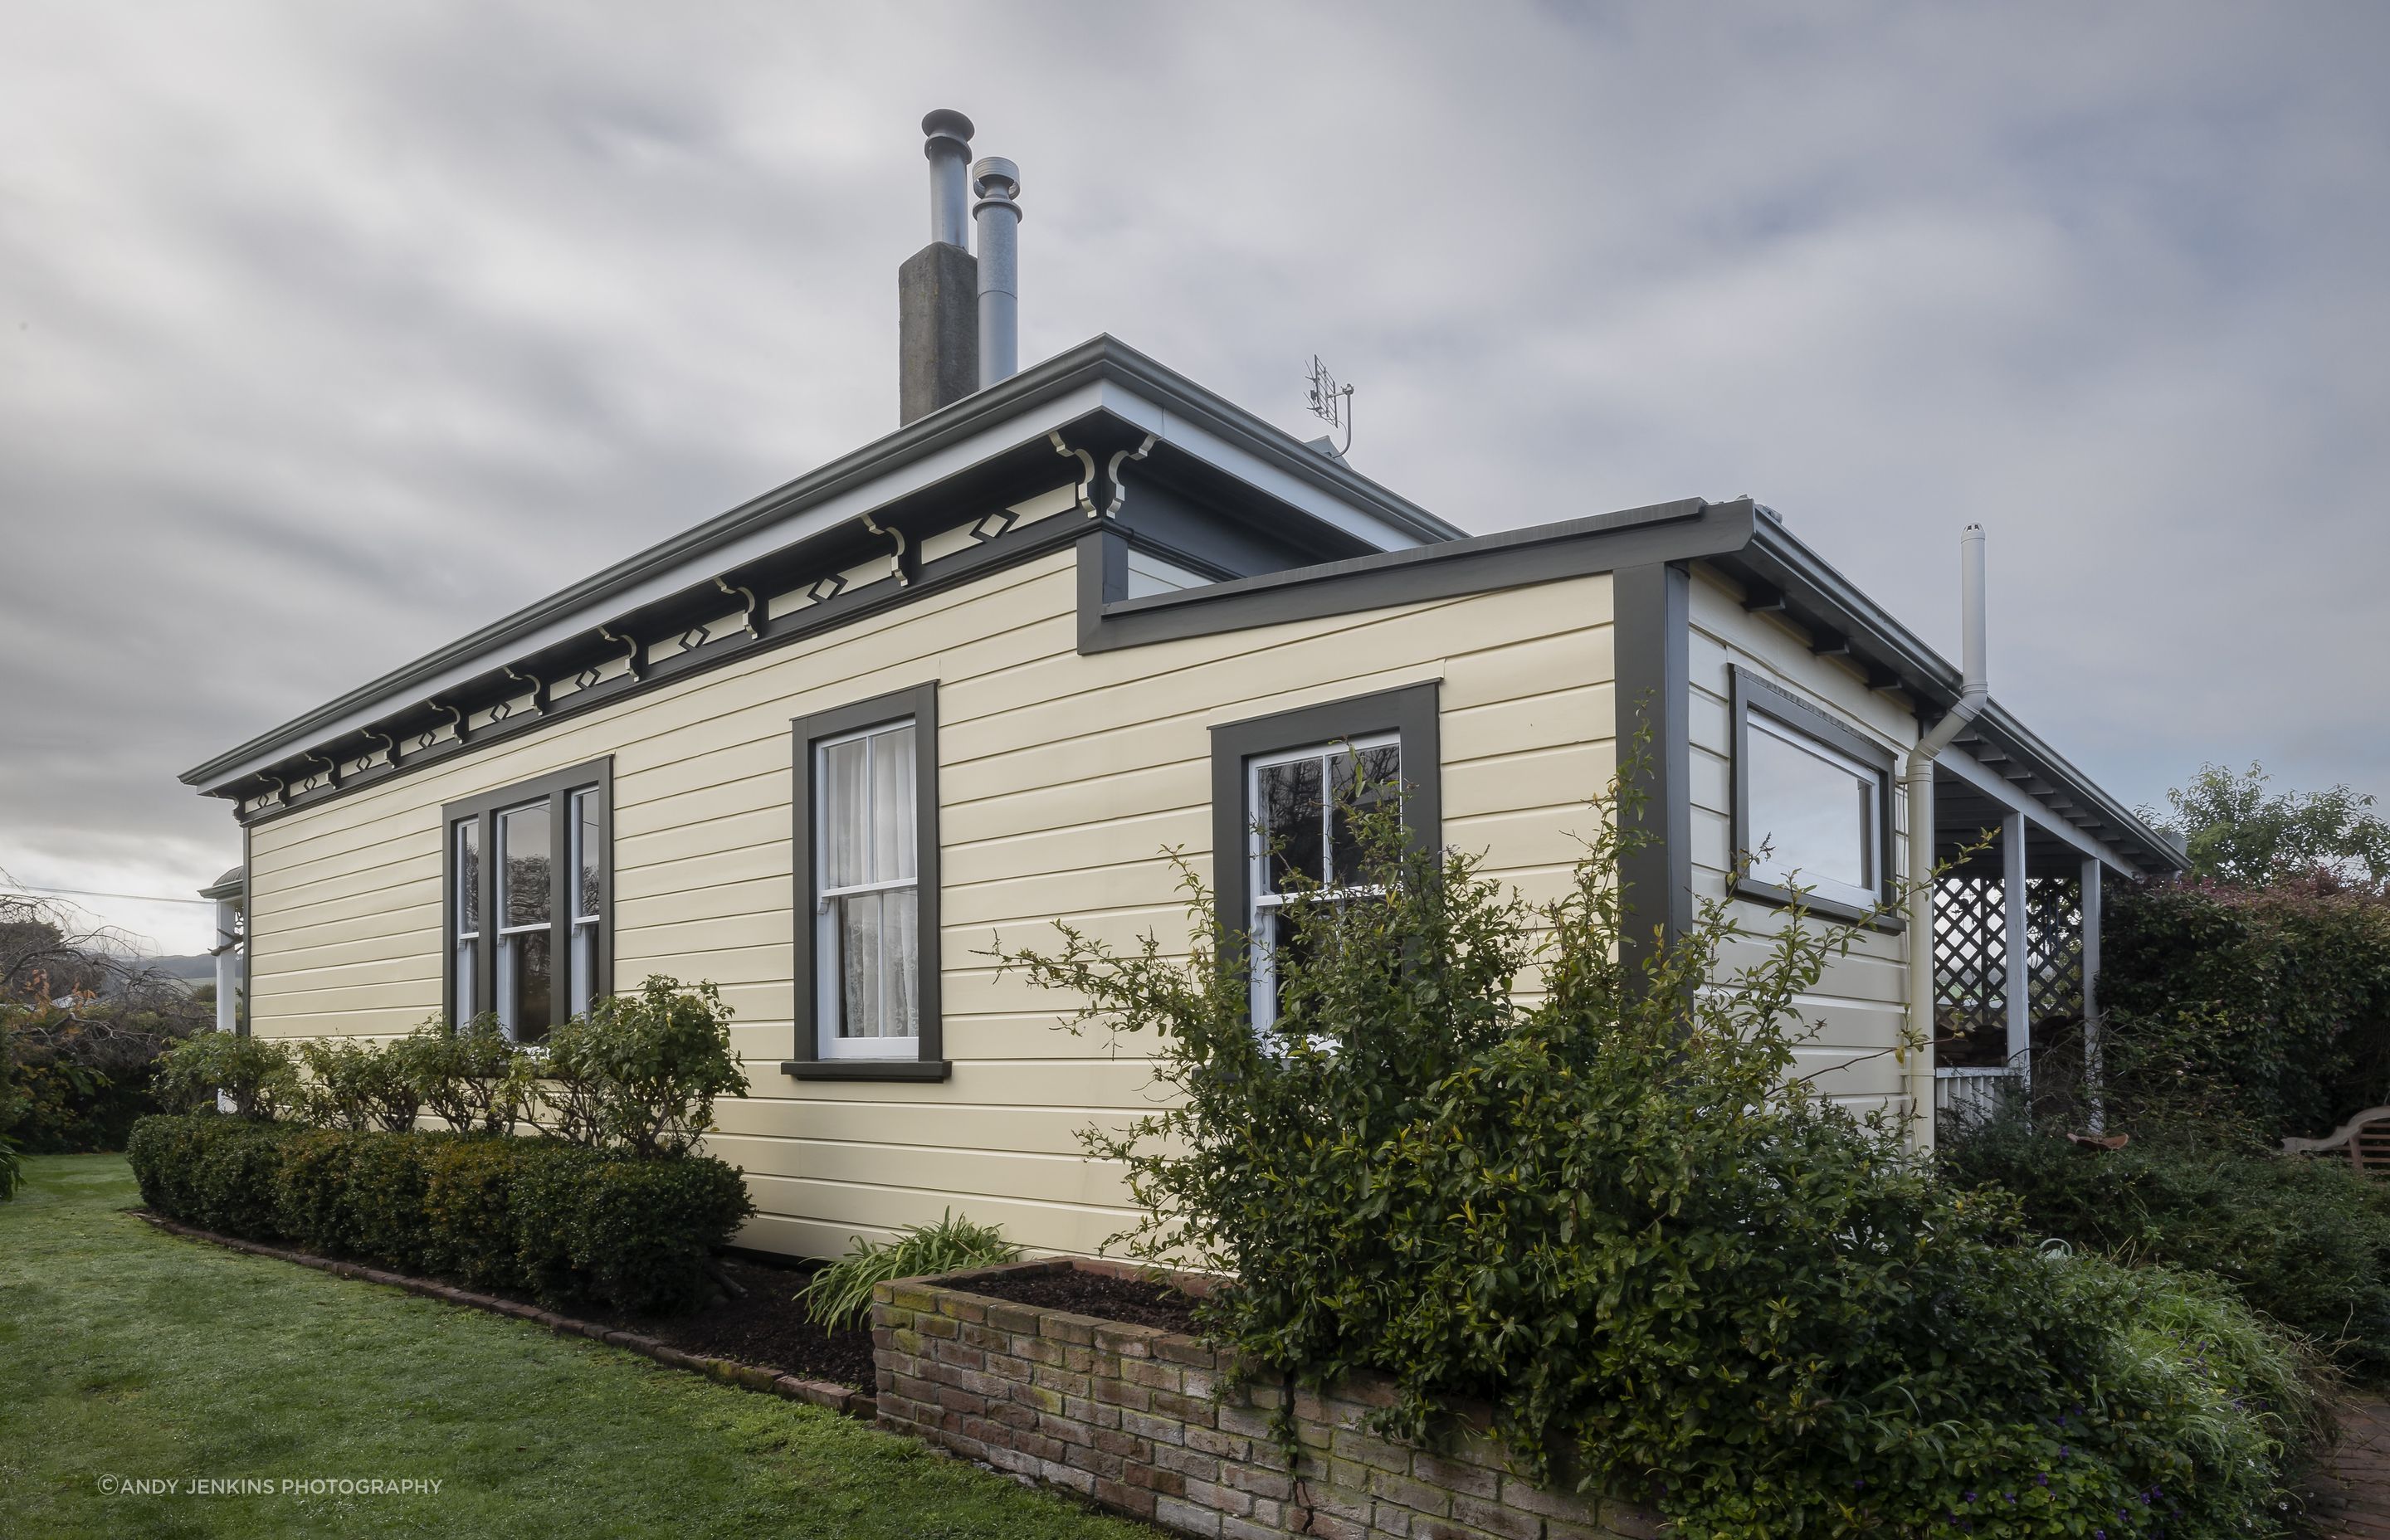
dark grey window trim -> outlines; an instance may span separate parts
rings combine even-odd
[[[1641,734],[1639,771],[1630,783],[1643,792],[1640,825],[1654,837],[1639,851],[1621,853],[1619,874],[1625,895],[1624,958],[1633,978],[1651,955],[1656,931],[1663,944],[1673,944],[1690,931],[1694,920],[1690,849],[1690,575],[1682,563],[1651,563],[1619,569],[1613,576],[1613,685],[1615,751],[1624,770]]]
[[[941,907],[937,707],[938,682],[934,681],[795,719],[792,724],[792,871],[795,895],[793,974],[795,1038],[792,1058],[779,1066],[783,1073],[803,1081],[944,1081],[951,1069],[943,1056]],[[818,983],[814,939],[816,901],[814,747],[817,741],[909,718],[915,723],[918,973],[915,991],[919,1013],[916,1057],[909,1059],[823,1059],[819,1053]]]
[[[1222,964],[1242,969],[1241,946],[1231,945],[1245,931],[1252,894],[1245,853],[1253,819],[1246,803],[1246,764],[1253,757],[1393,731],[1398,735],[1402,751],[1403,813],[1407,831],[1416,846],[1430,849],[1441,844],[1440,680],[1422,683],[1211,727],[1213,844],[1216,928]]]
[[[613,893],[611,760],[609,756],[448,803],[442,810],[442,883],[443,1015],[452,1012],[456,997],[456,826],[467,820],[477,821],[482,856],[479,902],[482,918],[482,944],[477,945],[474,999],[487,1008],[495,1007],[497,842],[495,818],[498,813],[544,801],[549,803],[551,825],[551,1014],[570,1005],[571,935],[574,906],[571,849],[571,792],[595,789],[599,817],[598,943],[592,1002],[612,994],[614,920],[611,906]]]
[[[1749,718],[1754,712],[1820,742],[1875,770],[1879,777],[1877,816],[1879,902],[1887,911],[1871,918],[1867,909],[1815,892],[1799,897],[1780,886],[1756,880],[1739,871],[1730,878],[1732,896],[1777,906],[1798,906],[1822,917],[1847,921],[1869,920],[1874,929],[1897,933],[1904,922],[1891,908],[1895,895],[1893,791],[1897,758],[1889,749],[1748,667],[1730,667],[1732,716],[1730,858],[1738,862],[1750,846],[1749,780],[1746,773]]]

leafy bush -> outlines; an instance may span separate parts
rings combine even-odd
[[[2390,1189],[2355,1174],[2343,1163],[2169,1143],[2137,1142],[2115,1152],[2084,1150],[2013,1117],[1991,1121],[1946,1144],[1938,1157],[1951,1180],[1965,1185],[1995,1184],[2018,1197],[2030,1229],[2083,1248],[2213,1273],[2231,1282],[2252,1306],[2317,1342],[2350,1372],[2371,1380],[2390,1380]]]
[[[434,1015],[392,1048],[401,1080],[420,1097],[422,1108],[444,1121],[453,1131],[511,1135],[532,1103],[537,1074],[536,1058],[508,1040],[496,1015],[484,1012],[454,1028],[443,1016]]]
[[[817,1272],[796,1298],[827,1330],[856,1323],[867,1313],[875,1285],[893,1279],[944,1274],[997,1265],[1020,1259],[1022,1247],[1003,1238],[1000,1226],[980,1225],[947,1212],[936,1225],[903,1227],[892,1242],[869,1242],[853,1236],[847,1254]]]
[[[1188,956],[1166,956],[1152,936],[1124,956],[1064,925],[1059,953],[1011,952],[1004,963],[1086,1002],[1082,1017],[1140,1034],[1174,1102],[1117,1138],[1091,1130],[1090,1148],[1124,1161],[1144,1217],[1122,1240],[1141,1255],[1194,1263],[1235,1280],[1199,1307],[1206,1329],[1250,1366],[1314,1384],[1367,1367],[1396,1382],[1382,1430],[1419,1439],[1462,1398],[1489,1400],[1505,1440],[1537,1470],[1652,1496],[1683,1534],[2242,1534],[2272,1521],[2268,1499],[2296,1431],[2275,1413],[2190,1393],[2174,1354],[2136,1326],[2125,1292],[2082,1285],[2097,1263],[2051,1260],[2025,1246],[2013,1200],[1938,1184],[1881,1121],[1857,1120],[1790,1073],[1802,1031],[1795,1007],[1851,934],[1792,921],[1751,938],[1712,904],[1679,943],[1629,946],[1617,858],[1642,841],[1632,798],[1614,818],[1600,811],[1570,892],[1539,910],[1478,879],[1477,857],[1409,849],[1394,813],[1347,810],[1356,841],[1381,879],[1372,891],[1330,894],[1294,885],[1277,1023],[1256,1033],[1236,956],[1245,938],[1210,935],[1210,895],[1188,870],[1195,932]],[[2219,1467],[2217,1451],[2273,1451],[2253,1470]],[[1717,962],[1730,943],[1754,959],[1729,974]]]
[[[2390,899],[2311,878],[2247,890],[2198,883],[2139,885],[2114,895],[2103,916],[2101,991],[2106,1052],[2105,1084],[2114,1121],[2141,1131],[2204,1123],[2269,1145],[2286,1135],[2324,1135],[2353,1112],[2390,1100]]]
[[[215,1105],[220,1095],[231,1100],[233,1116],[247,1120],[270,1120],[286,1116],[297,1109],[302,1093],[296,1057],[288,1045],[246,1034],[209,1032],[185,1039],[165,1051],[159,1059],[155,1086],[163,1102],[186,1109]]]
[[[614,996],[600,1003],[586,1019],[576,1018],[552,1032],[543,1072],[554,1132],[574,1143],[618,1149],[638,1157],[678,1155],[689,1149],[713,1124],[713,1104],[719,1094],[746,1095],[746,1078],[732,1046],[727,1024],[732,1014],[710,982],[688,990],[668,977],[649,976],[636,994]]]
[[[127,1149],[146,1203],[160,1213],[227,1234],[275,1240],[405,1270],[436,1272],[480,1288],[527,1290],[552,1306],[585,1298],[644,1313],[687,1309],[711,1297],[713,1254],[753,1211],[739,1171],[707,1157],[631,1161],[541,1139],[441,1133],[322,1130],[200,1113],[142,1120]]]
[[[22,1168],[16,1147],[6,1137],[0,1136],[0,1201],[12,1200],[22,1181]]]
[[[14,1108],[0,1104],[0,1132],[29,1152],[58,1153],[121,1149],[135,1120],[163,1109],[151,1085],[160,1054],[192,1031],[188,1017],[148,1008],[145,995],[102,1001],[79,1000],[74,1009],[57,1009],[45,1001],[37,1009],[0,1006],[0,1080],[13,1081],[17,1094]]]
[[[298,1052],[309,1078],[300,1105],[302,1116],[319,1126],[356,1131],[379,1126],[397,1133],[412,1130],[424,1098],[413,1060],[401,1044],[381,1045],[350,1039],[319,1039],[301,1043]]]

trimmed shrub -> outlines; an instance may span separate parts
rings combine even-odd
[[[537,1072],[535,1057],[508,1040],[495,1013],[483,1013],[453,1029],[443,1015],[435,1015],[391,1048],[399,1079],[418,1094],[422,1109],[442,1119],[452,1131],[511,1135],[532,1101]]]
[[[346,1039],[318,1039],[301,1043],[298,1051],[308,1079],[300,1106],[305,1120],[327,1128],[362,1130],[379,1125],[394,1132],[412,1130],[423,1100],[411,1059],[398,1044],[382,1045]]]
[[[160,1097],[166,1105],[186,1110],[215,1107],[220,1096],[232,1101],[232,1114],[245,1120],[274,1120],[297,1110],[302,1089],[294,1052],[284,1043],[238,1033],[205,1032],[177,1043],[160,1057],[154,1084]]]
[[[746,1096],[746,1077],[731,1045],[728,1023],[732,1014],[711,982],[687,989],[666,976],[649,976],[636,994],[617,995],[601,1002],[586,1019],[577,1018],[552,1031],[543,1069],[545,1098],[552,1110],[551,1131],[573,1143],[621,1149],[637,1158],[685,1153],[713,1124],[713,1104],[720,1094]]]
[[[739,1171],[709,1157],[632,1162],[541,1139],[430,1133],[319,1130],[202,1113],[145,1119],[136,1126],[127,1152],[146,1202],[157,1212],[230,1235],[278,1241],[405,1270],[437,1273],[478,1288],[529,1291],[550,1306],[586,1298],[647,1314],[688,1309],[711,1296],[713,1255],[753,1210]]]
[[[1885,1121],[1856,1119],[1794,1073],[1803,1001],[1856,934],[1792,916],[1754,935],[1712,903],[1674,943],[1627,920],[1618,858],[1644,842],[1637,803],[1591,811],[1586,854],[1566,894],[1540,909],[1479,878],[1479,857],[1412,849],[1394,811],[1367,811],[1358,796],[1341,813],[1372,883],[1330,893],[1285,872],[1277,1021],[1257,1031],[1239,956],[1248,938],[1212,932],[1211,894],[1184,869],[1196,931],[1183,955],[1148,936],[1125,955],[1064,925],[1056,954],[1006,953],[1003,963],[1084,1002],[1084,1013],[1150,1050],[1170,1101],[1120,1136],[1091,1130],[1090,1149],[1124,1161],[1142,1221],[1120,1241],[1154,1260],[1190,1263],[1234,1280],[1198,1305],[1206,1331],[1253,1370],[1315,1385],[1367,1367],[1396,1381],[1379,1430],[1423,1441],[1465,1400],[1492,1402],[1497,1431],[1539,1478],[1559,1475],[1655,1500],[1681,1535],[2242,1535],[2275,1526],[2274,1492],[2306,1430],[2271,1409],[2202,1390],[2196,1341],[2149,1330],[2101,1260],[2047,1257],[2028,1246],[2014,1200],[1938,1183]],[[2229,1300],[2201,1297],[2244,1341],[2268,1330]]]
[[[2146,1141],[2112,1152],[2084,1149],[2036,1130],[2020,1116],[1976,1126],[1946,1146],[1938,1158],[1951,1181],[1969,1186],[1994,1184],[2017,1197],[2029,1229],[2081,1248],[2213,1273],[2231,1282],[2251,1306],[2313,1341],[2352,1374],[2375,1381],[2390,1379],[2390,1188],[2357,1175],[2343,1163]]]
[[[1000,1226],[980,1225],[947,1211],[937,1225],[904,1227],[891,1242],[866,1242],[859,1237],[850,1237],[850,1250],[842,1258],[819,1270],[797,1298],[827,1330],[857,1323],[868,1311],[875,1284],[893,1279],[945,1274],[997,1265],[1020,1259],[1022,1248],[1003,1237]]]

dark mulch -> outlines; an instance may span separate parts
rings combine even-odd
[[[765,1367],[801,1378],[869,1389],[875,1381],[872,1345],[868,1326],[827,1331],[794,1299],[817,1264],[766,1265],[741,1259],[723,1259],[724,1269],[747,1291],[744,1297],[720,1301],[692,1315],[648,1317],[609,1311],[591,1303],[578,1304],[564,1313],[648,1336],[686,1352]]]
[[[1195,1332],[1194,1299],[1165,1283],[1137,1281],[1073,1269],[1064,1271],[1009,1273],[975,1280],[964,1286],[968,1291],[1024,1304],[1185,1333]]]

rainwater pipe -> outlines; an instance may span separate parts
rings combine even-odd
[[[1907,755],[1902,768],[1907,804],[1907,886],[1908,956],[1908,1042],[1901,1049],[1911,1109],[1912,1144],[1922,1152],[1933,1149],[1935,1070],[1933,1046],[1935,1020],[1933,765],[1939,754],[1983,709],[1986,701],[1985,534],[1981,524],[1969,524],[1961,534],[1962,689],[1959,699]]]

